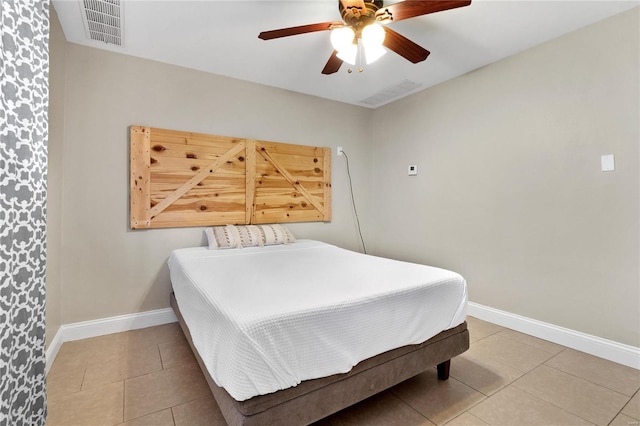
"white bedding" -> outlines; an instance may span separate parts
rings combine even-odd
[[[297,385],[301,381],[346,372],[364,359],[401,346],[420,343],[463,322],[466,316],[467,291],[465,280],[458,274],[447,270],[360,254],[317,241],[300,240],[294,244],[212,251],[202,247],[175,250],[168,261],[175,296],[196,348],[214,381],[238,401]]]

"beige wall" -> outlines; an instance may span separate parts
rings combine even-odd
[[[639,193],[640,89],[639,8],[627,12],[376,110],[374,116],[372,200],[376,206],[374,225],[367,233],[376,253],[446,267],[461,272],[468,280],[471,301],[521,315],[638,347],[640,343],[639,222]],[[600,172],[600,155],[615,154],[616,171]],[[408,178],[406,170],[409,163],[419,164],[419,176]]]
[[[172,249],[203,244],[203,228],[191,228],[131,231],[128,227],[129,154],[128,125],[137,124],[165,128],[334,148],[339,145],[360,160],[352,163],[352,172],[359,194],[364,194],[369,174],[370,110],[133,57],[75,45],[67,44],[64,162],[62,272],[63,287],[62,320],[64,324],[168,307],[170,286],[166,261]],[[344,162],[333,156],[333,221],[329,223],[292,224],[291,228],[298,237],[320,239],[349,248],[357,248],[358,242],[350,208]],[[366,207],[366,195],[358,200]]]
[[[61,279],[60,274],[61,264],[62,222],[62,177],[63,167],[62,148],[64,137],[64,105],[66,49],[66,41],[55,11],[51,6],[50,11],[50,37],[49,42],[50,64],[49,77],[50,81],[49,104],[48,172],[47,177],[48,192],[47,197],[47,265],[46,288],[46,345],[48,346],[62,324],[61,319]]]
[[[201,228],[136,231],[128,230],[128,125],[135,124],[321,146],[343,146],[350,156],[354,186],[367,246],[378,254],[443,266],[463,273],[469,281],[471,301],[639,347],[638,194],[639,88],[638,13],[636,9],[374,111],[154,62],[69,44],[51,55],[66,58],[66,86],[52,76],[52,99],[63,100],[65,107],[51,110],[64,117],[64,145],[60,125],[50,145],[49,231],[48,336],[51,326],[167,307],[170,288],[165,260],[173,248],[202,244]],[[333,155],[333,223],[292,224],[297,236],[320,239],[355,250],[359,246],[349,197],[344,160]],[[616,154],[616,172],[600,173],[600,155]],[[419,176],[407,177],[406,168],[409,163],[419,164]],[[56,72],[65,76],[64,63]]]

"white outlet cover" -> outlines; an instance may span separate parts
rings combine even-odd
[[[410,176],[414,176],[418,174],[418,172],[417,165],[409,165],[408,168],[408,175]]]
[[[601,169],[603,172],[608,171],[614,171],[615,169],[615,165],[614,156],[615,155],[612,154],[608,155],[602,155],[601,158]]]

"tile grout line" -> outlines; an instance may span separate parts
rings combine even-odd
[[[550,404],[564,412],[568,413],[583,420],[592,425],[596,425],[596,424],[586,419],[579,414],[575,413],[564,408],[559,406],[553,402],[552,401],[548,401],[532,393],[527,390],[514,385],[513,387],[520,391],[521,391],[538,400]]]
[[[572,412],[558,406],[552,402],[544,400],[536,395],[529,392],[514,385],[515,381],[491,395],[491,397],[487,397],[486,400],[511,387],[517,390],[525,393],[531,397],[541,402],[549,404],[564,412],[581,419],[588,423],[590,425],[596,426],[597,425]],[[468,413],[478,418],[484,422],[490,425],[489,421],[479,416],[472,413]],[[479,404],[484,401],[482,401],[468,409],[470,410]]]
[[[80,388],[79,392],[81,392],[87,389],[84,389],[86,375],[87,373],[89,361],[87,360],[84,361],[84,366]]]
[[[608,424],[609,425],[619,416],[622,414],[630,418],[634,418],[623,413],[624,410],[629,404],[634,397],[640,393],[640,389],[635,392],[623,406],[616,414],[613,418]],[[640,419],[633,419],[638,421],[640,423]]]
[[[125,389],[126,391],[124,380],[122,380],[122,419],[121,423],[124,423],[125,411],[125,400],[126,402],[125,393]]]
[[[175,414],[173,410],[173,407],[171,407],[170,410],[172,418],[173,424],[175,426],[176,426],[176,423]],[[217,402],[216,403],[217,405]]]
[[[161,366],[161,370],[165,371],[165,363],[162,356],[162,352],[160,349],[160,344],[158,344],[156,345],[158,352],[158,353],[160,360]]]
[[[401,398],[400,396],[395,393],[393,387],[389,389],[392,396],[407,406],[421,417],[433,424],[437,424],[433,422],[429,419],[429,418],[424,415],[409,403]]]
[[[515,384],[522,379],[528,374],[544,366],[544,367],[549,368],[572,377],[603,389],[614,393],[628,399],[626,403],[623,406],[612,418],[606,425],[610,424],[623,410],[626,407],[633,397],[629,397],[626,395],[602,385],[591,381],[587,379],[570,373],[546,364],[546,361],[512,382],[510,385],[512,385],[519,390],[524,392],[543,401],[545,401],[555,406],[560,409],[576,416],[592,424],[592,422],[584,418],[579,413],[575,413],[565,408],[559,406],[552,401],[548,401]]]
[[[452,376],[448,380],[453,379],[465,386],[481,394],[484,398],[470,406],[470,407],[460,413],[447,421],[444,425],[450,422],[454,419],[467,412],[479,404],[487,400],[489,396],[458,379]],[[433,423],[437,425],[436,423],[424,415],[414,407],[408,402],[404,400],[398,395],[395,392],[392,387],[391,392],[392,394],[401,401],[419,414],[424,418]],[[474,414],[468,413],[472,415]]]
[[[549,359],[542,364],[549,368],[553,369],[576,378],[587,382],[596,386],[598,386],[618,394],[626,398],[630,401],[633,397],[640,389],[640,388],[636,389],[636,390],[631,397],[616,390],[602,384],[597,383],[584,377],[579,376],[548,364],[546,363],[552,359]]]

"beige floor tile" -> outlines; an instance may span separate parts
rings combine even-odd
[[[477,417],[467,412],[466,412],[455,418],[446,424],[446,426],[489,426],[488,424]]]
[[[467,352],[452,359],[451,364],[451,376],[470,387],[488,396],[498,391],[513,382],[524,374],[523,372],[499,362],[496,362],[489,358],[482,360],[473,357]]]
[[[174,420],[171,409],[166,409],[164,410],[134,419],[128,421],[119,425],[120,426],[175,426]]]
[[[225,420],[212,395],[207,396],[172,408],[174,418],[176,426],[226,426]]]
[[[66,376],[83,376],[85,371],[88,359],[84,356],[78,355],[79,353],[68,350],[65,342],[61,347],[55,359],[55,361],[51,367],[47,375],[47,378]]]
[[[546,362],[547,365],[621,393],[630,397],[640,388],[640,371],[626,366],[571,349],[567,349]]]
[[[68,375],[63,374],[59,374],[51,377],[49,374],[46,378],[47,394],[48,397],[52,397],[81,391],[84,370],[81,370],[78,375],[71,371]]]
[[[130,350],[147,346],[160,345],[158,344],[177,341],[186,339],[178,323],[176,322],[163,325],[134,330],[127,332],[125,338],[125,346],[127,350]]]
[[[528,373],[514,383],[513,386],[527,392],[598,425],[607,425],[620,411],[628,401],[628,397],[619,393],[555,369],[543,365]]]
[[[524,372],[528,372],[553,357],[553,354],[542,350],[528,344],[504,337],[497,334],[495,334],[473,343],[467,353],[474,358],[480,361],[490,363],[498,363]]]
[[[82,389],[87,389],[100,386],[105,384],[123,380],[162,370],[162,365],[158,346],[146,346],[138,349],[124,351],[94,360],[89,360],[82,385]]]
[[[443,424],[459,415],[485,398],[482,394],[451,377],[445,381],[438,380],[436,370],[430,369],[392,388],[392,392],[400,399],[408,404],[432,422],[439,425]]]
[[[474,342],[484,338],[501,331],[505,329],[498,325],[475,318],[468,315],[466,319],[470,335],[470,342]]]
[[[541,339],[522,333],[509,329],[505,329],[497,334],[497,335],[515,340],[519,342],[524,343],[547,352],[554,354],[554,355],[559,353],[566,349],[566,347]]]
[[[197,364],[190,364],[169,369],[126,380],[125,384],[124,421],[142,416],[209,395],[210,391],[202,374]]]
[[[341,411],[324,420],[332,426],[348,426],[352,425],[373,426],[432,426],[434,424],[389,392],[383,392],[351,407]]]
[[[90,344],[86,343],[85,340],[63,343],[46,378],[54,379],[65,377],[70,380],[82,382],[89,360],[96,360],[115,355],[122,352],[124,347],[123,343],[106,342],[101,336],[94,347]],[[89,341],[95,339],[85,339]]]
[[[474,407],[469,412],[491,425],[512,425],[527,426],[556,425],[590,425],[587,421],[564,410],[548,402],[542,400],[530,394],[512,386],[508,386]]]
[[[634,396],[626,405],[622,411],[622,413],[637,420],[640,420],[640,392],[637,392]]]
[[[110,355],[124,351],[125,337],[125,333],[116,333],[112,334],[63,343],[56,358],[61,357],[67,362],[71,362],[74,360],[88,360]]]
[[[181,365],[197,362],[191,349],[191,348],[186,340],[178,341],[165,343],[161,343],[159,347],[162,363],[162,367],[166,369]]]
[[[610,424],[610,426],[637,426],[640,424],[640,420],[632,418],[627,416],[623,414],[619,414]]]
[[[118,382],[94,389],[52,397],[48,399],[48,407],[47,426],[80,426],[89,425],[93,426],[106,425],[114,425],[123,421],[123,382]]]
[[[452,360],[451,379],[438,382],[434,368],[386,392],[355,405],[319,422],[313,426],[357,425],[422,425],[445,424],[453,426],[583,424],[588,420],[598,424],[625,425],[640,425],[640,373],[636,370],[519,333],[472,317],[467,317],[472,341],[470,350]],[[224,421],[178,324],[174,323],[63,344],[47,377],[49,426],[113,425],[128,420],[126,425],[182,426],[203,424],[224,426]]]

